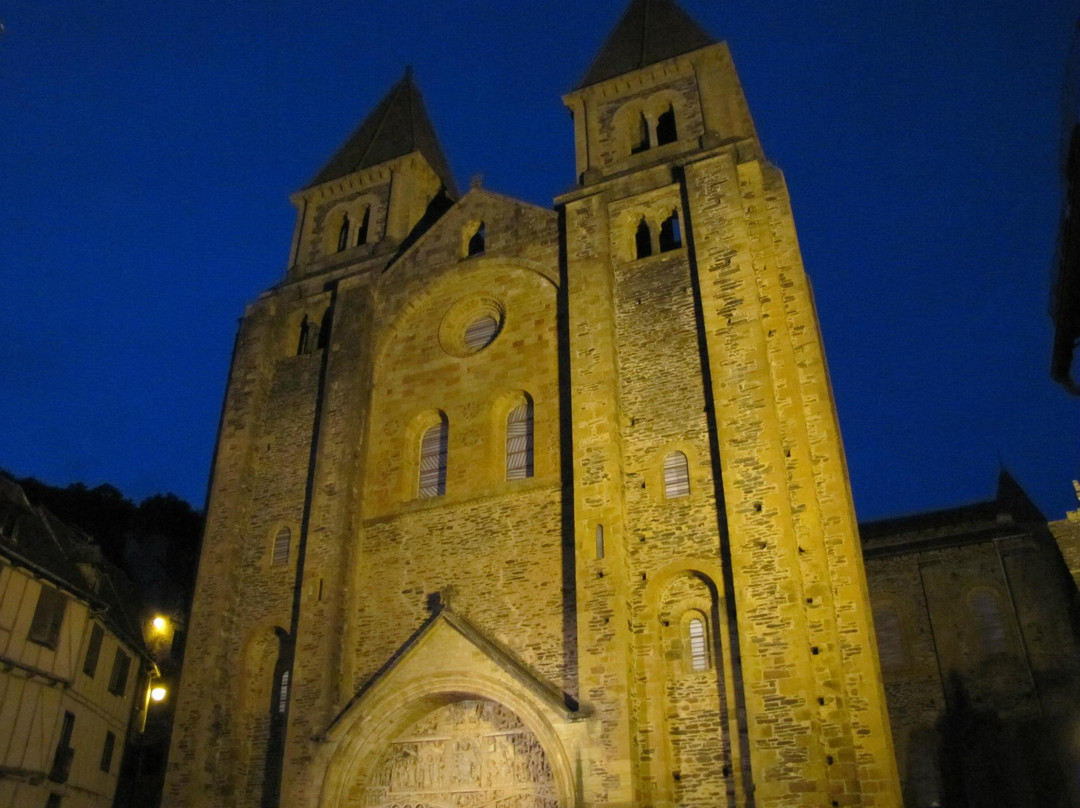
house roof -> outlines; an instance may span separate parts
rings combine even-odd
[[[715,43],[714,39],[702,28],[673,0],[633,0],[576,88],[576,90]]]
[[[426,110],[422,97],[409,68],[402,79],[392,87],[375,108],[306,187],[312,187],[417,151],[421,152],[451,194],[456,196],[456,187],[450,170]]]

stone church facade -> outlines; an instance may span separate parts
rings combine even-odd
[[[573,114],[577,185],[547,210],[475,187],[459,195],[414,82],[407,73],[308,187],[293,196],[298,212],[288,276],[247,308],[237,338],[214,464],[204,541],[164,796],[165,806],[532,808],[563,806],[898,806],[900,795],[863,562],[819,330],[783,178],[763,153],[729,53],[670,0],[633,0],[578,88],[563,99]]]

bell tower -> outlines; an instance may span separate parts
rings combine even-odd
[[[844,456],[809,280],[803,268],[782,172],[765,160],[727,45],[715,41],[672,0],[633,0],[578,87],[563,98],[573,114],[578,187],[555,200],[564,216],[572,436],[580,692],[583,705],[596,705],[598,734],[581,771],[590,804],[809,806],[897,806],[901,803],[867,590]]]

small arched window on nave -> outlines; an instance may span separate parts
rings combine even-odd
[[[687,623],[688,645],[689,651],[690,669],[695,672],[704,671],[709,668],[709,658],[707,644],[707,634],[704,620],[699,617],[692,617]]]
[[[670,499],[687,496],[690,492],[690,485],[688,465],[686,455],[678,450],[665,456],[663,467],[663,474],[665,498]]]
[[[506,480],[514,480],[533,477],[533,407],[531,399],[526,397],[509,413],[506,426]]]
[[[445,415],[440,414],[440,421],[426,430],[422,436],[419,452],[419,469],[418,498],[431,498],[444,495],[446,490],[447,451],[448,439],[448,423]]]

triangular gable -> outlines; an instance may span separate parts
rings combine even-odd
[[[400,254],[383,271],[388,274],[408,262],[409,255],[420,248],[430,239],[437,239],[444,228],[455,228],[461,226],[463,217],[468,217],[471,208],[479,208],[482,201],[492,202],[497,207],[509,209],[522,209],[536,215],[557,219],[557,214],[552,210],[502,194],[478,187],[473,187],[463,197],[456,201],[418,236],[407,240]],[[553,265],[549,279],[553,284],[558,285],[557,266]],[[505,215],[504,220],[511,220],[510,215]],[[482,213],[477,211],[478,217]]]
[[[673,0],[633,0],[577,87],[577,90],[715,43],[714,39],[702,28]]]
[[[573,721],[580,717],[576,705],[568,695],[524,665],[513,653],[488,637],[468,620],[443,607],[428,620],[358,692],[327,729],[327,737],[331,739],[359,715],[363,715],[368,702],[378,701],[387,692],[413,692],[426,681],[438,681],[440,675],[450,673],[473,678],[479,681],[502,681],[506,686],[527,694],[547,711],[565,721]]]

